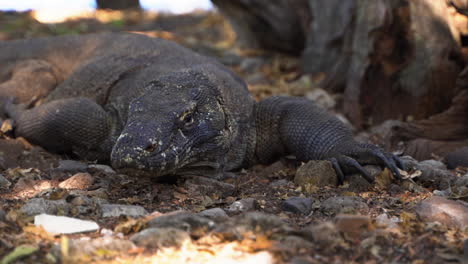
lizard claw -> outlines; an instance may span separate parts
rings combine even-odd
[[[396,156],[390,153],[385,152],[380,148],[374,145],[368,144],[354,144],[351,150],[336,153],[328,159],[332,164],[338,176],[338,184],[343,184],[346,173],[359,173],[370,183],[374,183],[374,177],[360,164],[368,165],[370,164],[381,165],[390,169],[397,179],[402,179],[399,169],[405,170],[405,167],[402,161]]]
[[[390,169],[390,170],[394,175],[397,179],[402,179],[401,174],[399,170],[405,170],[405,167],[402,161],[396,156],[390,153],[385,152],[380,148],[374,145],[366,144],[359,144],[363,151],[357,155],[364,160],[362,161],[368,164],[377,164],[382,165]]]
[[[360,165],[359,162],[351,157],[344,155],[339,155],[339,156],[329,159],[331,161],[334,168],[338,176],[338,184],[343,184],[343,183],[345,179],[345,174],[343,174],[343,170],[347,172],[356,172],[361,174],[369,183],[373,183],[374,182],[374,178],[369,174],[369,172]]]

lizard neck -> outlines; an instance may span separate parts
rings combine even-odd
[[[282,110],[274,100],[264,100],[255,104],[254,110],[255,134],[255,145],[253,159],[258,163],[267,164],[274,161],[285,154],[286,154],[286,150],[280,136],[280,130],[281,114]]]

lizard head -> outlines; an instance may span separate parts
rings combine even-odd
[[[113,148],[111,155],[111,162],[114,167],[122,169],[135,169],[149,172],[154,176],[160,176],[170,174],[191,174],[206,170],[218,170],[224,166],[226,155],[232,143],[233,131],[233,122],[232,117],[217,86],[204,73],[193,71],[182,71],[162,77],[146,86],[144,95],[135,99],[129,104],[127,122]]]

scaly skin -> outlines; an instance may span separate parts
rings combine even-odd
[[[248,166],[258,162],[269,163],[284,155],[295,155],[299,160],[324,159],[331,161],[342,183],[346,174],[359,171],[369,182],[373,180],[360,164],[377,164],[389,167],[395,175],[399,176],[398,167],[403,168],[399,159],[372,145],[361,144],[354,141],[350,130],[338,120],[306,99],[291,97],[272,97],[257,103],[251,97],[244,82],[224,66],[211,59],[196,54],[172,42],[130,34],[112,34],[108,33],[5,42],[0,42],[0,64],[8,66],[0,69],[0,97],[14,96],[17,104],[10,102],[4,104],[3,108],[16,124],[15,134],[55,152],[73,153],[84,159],[109,161],[116,168],[147,172],[154,176],[173,174],[199,174],[215,177],[225,172]],[[25,108],[25,102],[34,107]]]

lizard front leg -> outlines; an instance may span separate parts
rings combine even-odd
[[[300,161],[317,160],[328,160],[332,162],[338,176],[339,183],[343,183],[345,175],[351,173],[359,173],[370,182],[374,180],[361,164],[376,164],[388,167],[396,177],[401,177],[398,168],[404,168],[398,157],[386,152],[374,145],[358,143],[353,139],[351,130],[340,121],[308,100],[303,98],[280,96],[268,98],[259,102],[256,108],[256,158],[262,163],[270,163],[281,156],[293,154]]]
[[[42,146],[48,150],[60,153],[71,153],[75,154],[81,158],[92,160],[108,160],[111,152],[112,146],[111,134],[115,125],[112,116],[92,100],[85,98],[73,98],[52,101],[42,105],[29,109],[24,109],[24,106],[14,104],[11,102],[5,104],[5,112],[14,120],[15,128],[15,136],[20,137],[24,137],[32,143]]]

